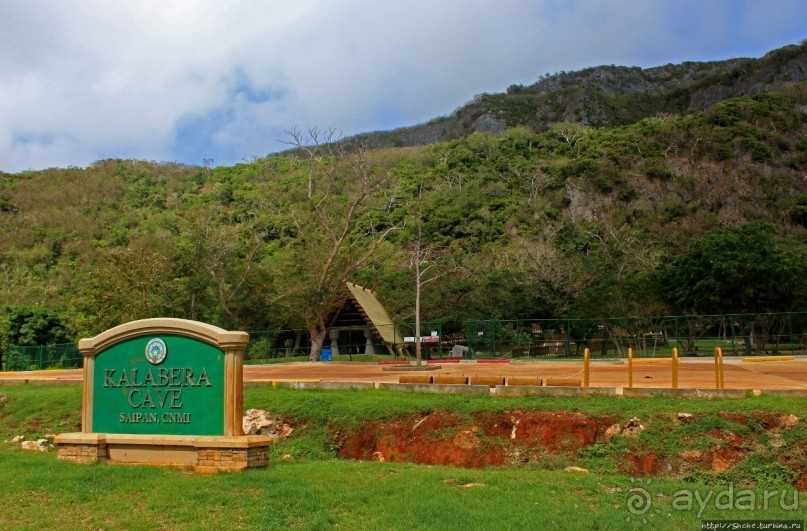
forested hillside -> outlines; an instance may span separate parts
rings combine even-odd
[[[0,174],[0,317],[5,343],[28,344],[74,340],[131,319],[159,316],[187,317],[237,329],[309,328],[313,336],[325,329],[327,315],[343,301],[345,279],[372,286],[398,317],[412,319],[416,260],[421,265],[424,318],[444,320],[444,330],[461,330],[465,319],[807,310],[807,83],[786,83],[773,91],[726,99],[702,111],[667,109],[626,125],[592,127],[564,121],[538,133],[526,126],[511,127],[498,135],[479,133],[430,146],[375,149],[335,142],[329,131],[295,131],[288,140],[299,149],[231,167],[211,168],[128,160],[102,160],[88,167]]]

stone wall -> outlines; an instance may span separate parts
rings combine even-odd
[[[254,447],[250,448],[227,449],[217,448],[200,449],[198,452],[198,464],[194,467],[196,471],[200,472],[231,471],[236,471],[248,468],[267,467],[269,460],[268,447]]]
[[[270,440],[265,437],[257,436],[234,438],[223,438],[213,437],[199,438],[165,437],[153,440],[153,444],[146,444],[146,440],[135,440],[118,437],[120,440],[108,440],[106,436],[93,436],[81,441],[82,434],[75,434],[74,440],[65,440],[70,436],[60,435],[61,440],[57,440],[57,459],[64,461],[83,464],[104,463],[114,464],[118,463],[143,464],[189,468],[201,473],[213,473],[221,471],[237,471],[268,466]]]
[[[86,464],[105,462],[107,459],[106,445],[84,444],[60,444],[57,448],[57,459],[65,461]]]

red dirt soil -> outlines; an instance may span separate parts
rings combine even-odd
[[[580,449],[619,435],[611,435],[609,428],[619,421],[616,415],[590,416],[577,412],[561,411],[516,410],[512,411],[466,414],[436,411],[418,415],[410,415],[386,422],[368,421],[351,433],[332,431],[338,457],[346,459],[403,462],[476,468],[540,462],[553,455],[571,465],[575,464]],[[621,457],[619,467],[622,472],[637,476],[675,476],[694,471],[717,473],[725,472],[740,464],[759,448],[760,437],[788,430],[782,416],[767,412],[720,412],[722,418],[744,426],[756,425],[752,432],[744,435],[725,429],[713,429],[707,433],[715,443],[709,449],[676,451],[663,455],[646,449],[639,438],[631,451]],[[798,474],[792,485],[800,490],[807,491],[807,444],[778,459]],[[646,422],[674,423],[682,421],[668,415],[660,415]]]
[[[614,417],[594,418],[578,413],[562,411],[518,411],[478,414],[467,417],[445,412],[438,411],[421,416],[409,416],[387,423],[368,422],[353,434],[335,434],[341,458],[449,465],[474,468],[494,465],[504,465],[530,461],[535,453],[569,453],[594,443],[614,421]]]

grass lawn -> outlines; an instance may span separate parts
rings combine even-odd
[[[591,414],[617,413],[645,418],[661,413],[685,411],[707,415],[720,411],[778,411],[803,415],[807,400],[769,397],[717,401],[660,399],[632,400],[604,397],[573,399],[547,397],[503,398],[365,391],[345,392],[260,388],[245,389],[245,407],[258,407],[305,421],[307,426],[272,450],[273,461],[268,469],[206,476],[176,470],[134,466],[76,465],[57,461],[54,454],[35,454],[18,450],[8,443],[0,443],[0,529],[131,529],[308,528],[339,527],[351,529],[649,529],[700,529],[701,519],[805,519],[807,500],[799,500],[793,488],[773,478],[751,489],[723,478],[633,478],[597,464],[594,452],[583,463],[592,473],[568,472],[553,466],[529,465],[503,468],[469,469],[396,463],[339,461],[328,446],[327,424],[354,428],[367,419],[393,418],[404,413],[445,409],[464,413],[522,408],[579,410]],[[31,438],[47,431],[74,431],[80,416],[80,389],[17,386],[0,388],[9,398],[0,408],[0,437],[3,441],[21,432]],[[279,461],[279,455],[291,453],[295,461]]]
[[[129,466],[75,465],[56,461],[54,456],[5,451],[0,454],[0,527],[7,529],[188,529],[305,528],[338,527],[353,529],[614,529],[635,528],[672,529],[699,529],[700,519],[804,519],[805,505],[790,511],[795,495],[791,489],[770,499],[768,509],[747,510],[749,493],[734,485],[731,499],[726,487],[687,484],[672,480],[631,481],[629,477],[522,468],[471,470],[443,467],[327,460],[296,463],[273,463],[268,469],[235,474],[204,476],[167,469]],[[753,495],[760,506],[765,494],[759,489]],[[630,497],[639,500],[632,513],[627,506]],[[690,508],[681,489],[692,491]],[[701,503],[693,495],[696,487],[699,491]],[[719,509],[726,504],[732,509]]]

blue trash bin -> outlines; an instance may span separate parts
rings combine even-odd
[[[330,348],[323,348],[321,351],[320,361],[326,362],[325,361],[329,362],[332,361],[332,352]]]

